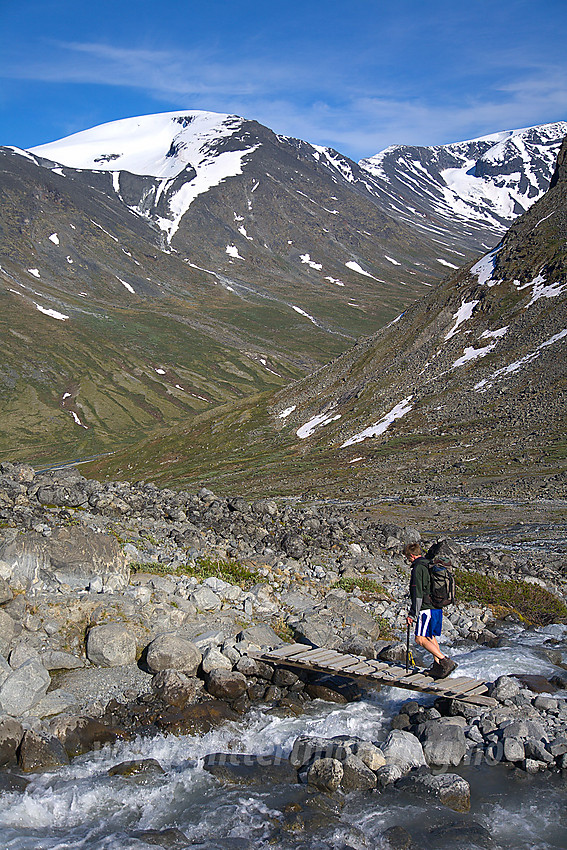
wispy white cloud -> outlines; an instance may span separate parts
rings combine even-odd
[[[197,108],[234,113],[260,121],[278,132],[332,146],[357,158],[370,155],[393,143],[438,144],[491,132],[565,118],[567,102],[567,75],[564,66],[526,61],[520,51],[478,53],[476,72],[465,65],[459,72],[463,84],[437,87],[423,85],[418,78],[376,77],[364,71],[361,59],[346,68],[331,51],[318,53],[316,62],[311,54],[293,54],[279,60],[258,51],[249,58],[235,55],[232,59],[212,49],[166,50],[133,49],[98,43],[78,42],[52,43],[34,58],[20,53],[4,56],[0,76],[12,79],[65,84],[87,84],[136,90],[164,104],[164,108]],[[483,80],[478,76],[483,67]]]

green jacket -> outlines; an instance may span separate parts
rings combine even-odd
[[[431,607],[431,583],[429,569],[429,563],[427,559],[423,557],[419,557],[413,561],[410,582],[410,590],[411,604],[409,612],[409,616],[413,618],[417,618],[422,608],[427,609]]]

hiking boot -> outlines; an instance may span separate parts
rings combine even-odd
[[[457,663],[449,658],[445,657],[438,662],[438,666],[440,669],[440,675],[436,675],[435,678],[440,678],[440,679],[448,677],[457,667]]]
[[[440,664],[439,661],[435,660],[431,667],[426,670],[425,674],[435,679],[443,678],[444,674],[443,669]]]

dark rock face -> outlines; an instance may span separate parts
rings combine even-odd
[[[227,720],[235,720],[238,716],[226,703],[220,700],[213,700],[189,706],[181,710],[165,712],[155,719],[155,724],[160,731],[179,735],[186,734],[204,734],[216,726]]]
[[[287,758],[283,758],[272,755],[252,755],[232,753],[215,753],[206,756],[203,762],[203,767],[221,781],[230,784],[255,785],[276,784],[297,784],[297,774]]]
[[[0,718],[0,768],[12,766],[17,763],[17,750],[24,735],[24,731],[20,722],[10,717],[4,716]]]
[[[25,772],[31,772],[40,771],[69,764],[69,758],[61,742],[56,737],[46,737],[32,731],[26,731],[19,747],[18,762],[21,769]]]

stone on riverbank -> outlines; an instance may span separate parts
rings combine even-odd
[[[192,677],[196,674],[202,659],[202,655],[199,649],[190,641],[177,635],[169,633],[160,635],[149,644],[146,651],[146,663],[153,674],[162,670],[171,669],[181,671]]]
[[[87,658],[95,665],[101,667],[116,667],[128,665],[134,663],[136,659],[136,636],[127,626],[117,623],[108,623],[91,628],[88,633],[86,649]]]

